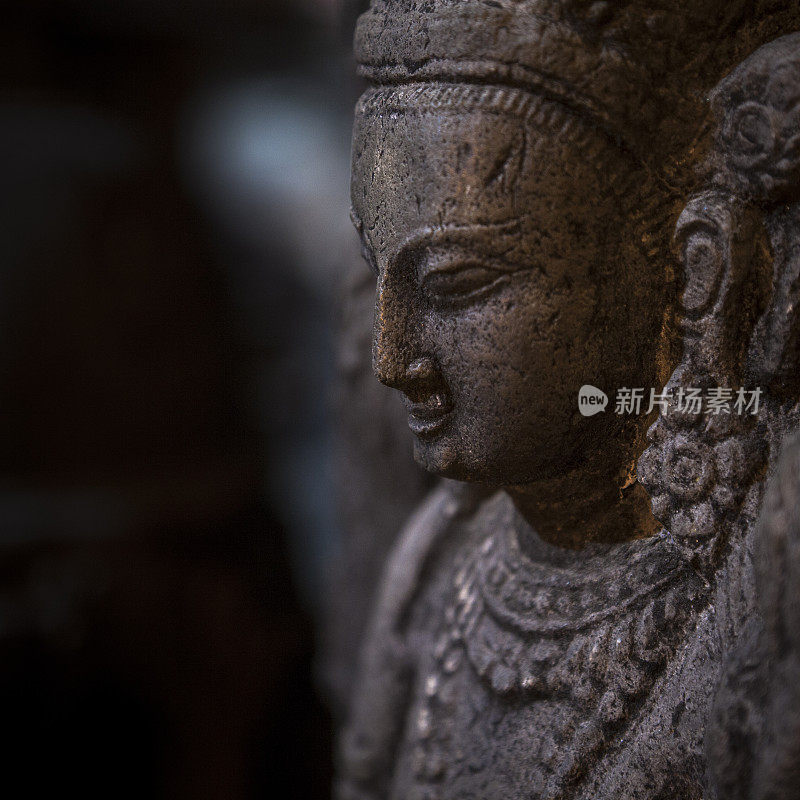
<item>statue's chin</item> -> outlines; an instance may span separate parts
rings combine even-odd
[[[428,472],[450,479],[462,481],[468,481],[473,480],[468,469],[459,457],[457,450],[446,442],[421,440],[415,436],[414,445],[414,457],[416,462]]]
[[[416,462],[427,471],[445,478],[499,488],[536,482],[553,476],[553,472],[559,472],[551,465],[534,468],[528,465],[522,470],[513,468],[502,458],[491,458],[487,454],[476,452],[477,448],[470,451],[461,444],[448,441],[443,437],[435,440],[421,440],[415,436],[414,447],[414,457]]]

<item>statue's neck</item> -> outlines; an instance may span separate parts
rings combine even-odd
[[[575,549],[591,543],[615,543],[654,535],[661,528],[652,515],[648,494],[636,480],[623,487],[611,476],[588,471],[572,472],[564,477],[524,485],[505,488],[520,515],[520,545],[524,550],[535,551],[537,540],[543,540],[552,545]]]

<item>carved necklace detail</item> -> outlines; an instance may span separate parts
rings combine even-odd
[[[619,545],[609,551],[574,559],[568,566],[536,563],[521,551],[515,530],[505,527],[465,555],[453,573],[451,596],[434,650],[434,665],[424,681],[424,698],[416,715],[413,765],[419,798],[438,799],[448,764],[460,759],[449,738],[459,694],[452,682],[465,665],[482,681],[485,690],[502,701],[524,696],[527,702],[548,701],[564,705],[563,727],[570,744],[540,754],[541,797],[563,798],[599,757],[605,741],[618,732],[636,701],[648,692],[691,626],[707,597],[707,584],[691,569],[665,536]],[[623,582],[613,578],[612,561],[630,565]]]

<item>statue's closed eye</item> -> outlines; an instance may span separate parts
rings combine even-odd
[[[421,288],[432,302],[445,304],[455,302],[473,301],[485,296],[495,290],[509,275],[509,271],[477,262],[460,262],[455,264],[430,270],[421,277]]]

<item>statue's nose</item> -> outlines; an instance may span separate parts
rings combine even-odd
[[[372,356],[374,374],[383,384],[396,389],[402,389],[407,381],[407,366],[410,360],[410,349],[404,339],[402,331],[398,331],[396,324],[386,324],[385,320],[376,319]]]
[[[374,374],[383,383],[392,388],[403,390],[414,378],[411,367],[422,359],[420,350],[422,337],[421,323],[414,311],[413,298],[404,296],[398,287],[394,286],[383,276],[379,282],[375,313],[372,357]]]
[[[416,383],[430,384],[436,381],[438,374],[437,366],[433,359],[429,357],[423,357],[416,360],[409,365],[406,370],[406,375],[409,381]]]

